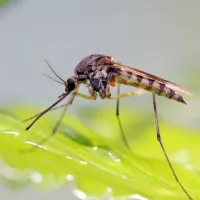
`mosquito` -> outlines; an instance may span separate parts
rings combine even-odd
[[[163,144],[159,128],[158,117],[156,105],[156,95],[162,96],[176,101],[182,103],[186,104],[183,98],[178,92],[190,95],[193,93],[185,88],[176,84],[140,70],[135,68],[130,67],[122,64],[110,56],[99,54],[92,54],[82,59],[76,67],[74,72],[74,76],[70,77],[66,81],[59,76],[53,69],[50,64],[46,61],[47,64],[51,70],[54,74],[59,80],[53,78],[45,74],[46,76],[55,81],[64,85],[65,87],[65,92],[59,96],[57,101],[55,102],[49,107],[43,111],[26,120],[34,119],[30,125],[25,129],[28,130],[46,113],[61,107],[65,107],[51,134],[42,140],[41,143],[44,143],[48,138],[53,136],[56,132],[64,116],[68,106],[72,104],[76,96],[78,96],[90,100],[96,100],[98,95],[102,99],[114,99],[117,101],[116,108],[116,114],[121,134],[122,139],[126,148],[130,149],[129,145],[126,139],[119,116],[119,100],[122,98],[132,96],[139,95],[145,92],[151,92],[152,94],[154,117],[156,129],[157,139],[161,147],[167,162],[172,172],[175,179],[183,191],[187,196],[191,200],[192,198],[179,180],[179,179],[169,159]],[[126,93],[120,93],[120,84],[127,85],[139,88],[138,90]],[[88,89],[89,94],[84,94],[79,92],[79,88],[81,84],[85,84]],[[117,83],[118,87],[116,96],[112,96],[110,91],[110,87],[114,87]],[[69,95],[67,102],[63,105],[55,107],[63,100]]]

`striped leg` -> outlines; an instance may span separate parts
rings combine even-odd
[[[163,144],[162,141],[161,135],[160,133],[158,121],[158,117],[156,105],[156,98],[154,93],[152,94],[153,96],[153,105],[154,113],[154,117],[156,128],[157,139],[161,147],[165,157],[170,168],[176,181],[177,181],[179,185],[185,194],[187,195],[188,199],[192,200],[192,198],[182,184],[179,180],[179,178],[178,178],[174,169],[169,159]]]

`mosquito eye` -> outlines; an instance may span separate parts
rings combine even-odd
[[[70,78],[70,79],[67,80],[67,86],[65,90],[67,93],[67,91],[71,91],[75,89],[75,81],[74,80]]]

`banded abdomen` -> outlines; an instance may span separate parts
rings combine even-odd
[[[160,96],[162,96],[166,97],[170,99],[173,99],[179,102],[186,103],[180,95],[174,90],[168,87],[167,84],[163,83],[160,82],[155,79],[145,78],[143,76],[135,74],[129,71],[127,71],[127,72],[123,70],[124,71],[119,71],[119,73],[118,74],[113,76],[112,79],[117,83],[128,85],[141,88],[154,93]]]

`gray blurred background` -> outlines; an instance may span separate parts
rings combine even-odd
[[[83,1],[79,0],[29,0],[25,1],[16,1],[0,10],[0,106],[15,104],[37,105],[44,107],[52,103],[64,89],[61,85],[55,83],[41,75],[44,72],[50,75],[52,74],[44,62],[46,58],[58,73],[65,79],[72,75],[75,67],[82,58],[91,53],[101,53],[110,55],[124,63],[164,78],[178,83],[192,90],[196,94],[191,97],[185,98],[190,106],[184,107],[161,98],[159,98],[158,104],[161,109],[160,114],[170,120],[174,119],[181,124],[187,124],[187,126],[198,127],[200,118],[199,112],[199,93],[198,89],[200,84],[198,80],[200,73],[200,0],[192,1],[185,0],[167,1],[153,0],[149,1],[145,0],[136,1],[130,0],[102,0],[100,1],[88,0]],[[2,187],[0,190],[0,199],[42,199],[46,198],[51,199],[73,199],[70,187],[67,190],[66,187],[45,193],[35,193],[30,189],[19,191],[16,193]],[[78,116],[78,108],[87,106],[90,107],[112,105],[114,102],[104,101],[96,101],[92,102],[78,98],[70,111]],[[129,106],[145,107],[152,108],[150,95],[124,100],[130,103]],[[83,86],[82,91],[87,92]],[[171,112],[164,113],[167,109]],[[181,118],[179,113],[183,113]]]

